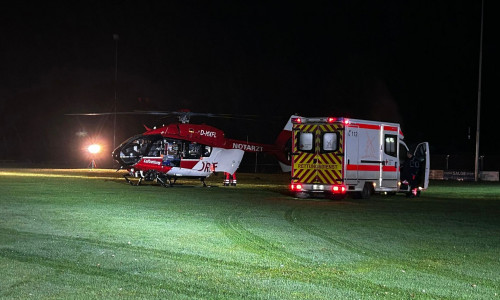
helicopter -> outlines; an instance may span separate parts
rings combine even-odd
[[[287,151],[290,146],[291,132],[287,130],[282,130],[274,144],[263,144],[228,138],[222,130],[206,124],[196,124],[190,123],[190,117],[197,116],[228,118],[232,118],[232,115],[225,115],[206,113],[195,113],[188,110],[171,112],[156,112],[146,111],[127,113],[100,113],[78,114],[72,115],[88,115],[92,116],[118,114],[146,114],[160,116],[178,116],[178,122],[151,128],[145,126],[146,132],[128,138],[112,151],[112,157],[119,165],[118,170],[125,169],[129,172],[123,176],[130,185],[139,185],[144,181],[155,181],[165,187],[172,187],[178,178],[184,178],[199,179],[206,188],[205,179],[215,173],[220,172],[233,176],[240,165],[245,152],[262,152],[270,154],[277,158],[282,168],[291,165]],[[131,178],[137,179],[132,182]]]

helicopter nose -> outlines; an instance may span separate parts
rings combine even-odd
[[[120,159],[121,146],[118,147],[112,151],[112,158],[116,161],[122,166],[126,165],[125,164],[121,158]]]

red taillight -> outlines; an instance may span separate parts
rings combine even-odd
[[[332,192],[335,194],[342,194],[346,193],[346,186],[344,185],[336,185],[332,186]]]
[[[302,190],[302,185],[300,184],[291,184],[290,186],[290,190],[293,191],[298,191]]]

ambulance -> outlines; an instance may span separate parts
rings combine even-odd
[[[407,179],[402,177],[402,168],[411,153],[415,156],[413,160],[418,166],[417,178],[413,177],[414,194],[419,195],[421,190],[427,189],[429,181],[430,162],[429,155],[429,146],[427,142],[418,144],[411,152],[403,140],[404,137],[399,124],[346,118],[342,117],[316,117],[312,118],[297,116],[292,116],[284,130],[291,130],[291,149],[290,154],[291,180],[290,189],[297,197],[304,198],[311,196],[322,195],[342,200],[348,193],[356,197],[366,199],[375,193],[394,194],[400,192],[409,195],[412,191]]]

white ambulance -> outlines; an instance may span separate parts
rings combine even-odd
[[[353,193],[354,196],[366,199],[373,193],[386,193],[393,194],[398,192],[411,193],[411,188],[407,181],[402,175],[402,167],[408,158],[409,149],[403,141],[403,135],[399,124],[346,118],[324,117],[309,118],[297,116],[292,116],[285,130],[292,130],[291,163],[291,181],[290,190],[298,197],[304,198],[313,195],[325,194],[334,198],[343,198],[348,193]],[[416,186],[414,194],[419,195],[420,191],[428,188],[430,163],[428,142],[417,144],[412,153],[418,168],[417,176],[412,178],[412,185]]]

